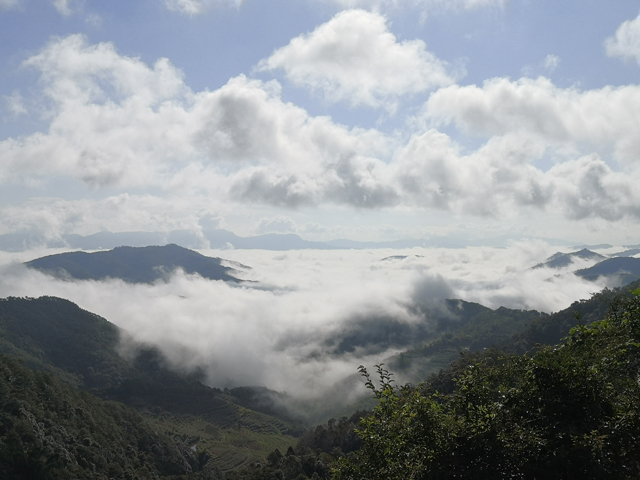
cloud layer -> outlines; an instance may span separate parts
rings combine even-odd
[[[327,116],[312,116],[305,109],[283,100],[278,81],[262,81],[240,75],[216,90],[195,92],[188,87],[181,71],[164,58],[150,66],[139,59],[119,54],[112,43],[89,44],[82,35],[55,38],[23,64],[40,74],[40,94],[26,99],[17,91],[12,98],[20,99],[20,115],[38,116],[49,125],[47,131],[0,140],[0,183],[44,188],[53,178],[109,194],[94,200],[55,199],[45,208],[57,219],[40,223],[42,199],[2,208],[1,233],[21,228],[47,230],[45,236],[67,233],[82,224],[122,231],[136,216],[117,205],[143,205],[161,213],[139,221],[140,228],[167,230],[197,225],[198,219],[224,205],[275,206],[283,209],[331,206],[364,209],[413,208],[489,218],[511,218],[542,212],[569,219],[595,219],[610,222],[639,218],[640,144],[640,87],[634,85],[586,90],[559,87],[546,78],[494,78],[481,85],[447,85],[433,91],[404,134],[340,125]],[[428,88],[431,72],[446,75],[420,42],[397,42],[380,15],[357,10],[342,12],[308,36],[298,38],[261,64],[295,69],[315,62],[294,64],[295,52],[323,57],[330,66],[311,71],[304,81],[315,83],[337,99],[388,107],[402,96]],[[369,69],[352,61],[361,43],[381,47]],[[343,65],[337,56],[326,52],[350,35],[346,25],[355,25]],[[469,150],[455,140],[462,135],[480,140],[478,146]],[[118,211],[124,215],[120,228],[109,220]],[[338,35],[340,42],[333,44],[332,35]]]
[[[633,20],[623,22],[616,31],[615,36],[608,38],[605,42],[606,52],[609,57],[620,57],[625,60],[634,60],[640,63],[640,17]]]
[[[279,253],[260,251],[204,252],[254,267],[241,275],[255,282],[241,287],[176,273],[169,282],[152,285],[129,285],[119,281],[95,282],[63,282],[6,261],[10,258],[24,260],[50,252],[29,252],[14,256],[4,255],[0,285],[0,297],[53,295],[66,298],[126,329],[135,340],[159,346],[177,368],[203,367],[212,385],[223,386],[260,384],[299,396],[316,396],[354,373],[360,363],[378,363],[411,343],[410,332],[432,328],[433,317],[443,315],[441,301],[446,298],[461,298],[482,303],[491,307],[532,308],[549,311],[567,307],[574,300],[587,297],[599,287],[571,275],[556,276],[560,271],[529,268],[544,259],[554,251],[542,243],[526,243],[507,249],[474,248],[450,250],[434,249],[355,251],[303,251]],[[588,265],[584,262],[572,268]]]

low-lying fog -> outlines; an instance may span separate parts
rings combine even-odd
[[[201,251],[204,255],[215,256],[253,267],[239,270],[237,276],[248,281],[238,286],[176,272],[168,283],[160,282],[154,285],[130,285],[118,280],[69,282],[59,280],[25,268],[18,263],[59,251],[34,251],[17,254],[1,253],[0,297],[50,295],[66,298],[124,328],[138,341],[159,346],[175,365],[185,368],[203,366],[213,386],[263,385],[302,398],[312,398],[355,372],[359,364],[377,364],[398,350],[398,346],[380,346],[358,345],[354,348],[339,348],[341,338],[347,335],[367,335],[388,321],[410,324],[424,320],[422,313],[436,309],[444,298],[458,298],[495,308],[502,306],[551,312],[565,308],[577,299],[586,298],[606,285],[588,282],[570,274],[573,270],[590,266],[596,262],[580,261],[562,270],[530,269],[558,250],[543,243],[519,243],[507,249],[487,248],[446,249],[302,251],[279,252],[250,250]]]

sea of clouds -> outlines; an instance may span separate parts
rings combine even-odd
[[[446,298],[459,298],[494,308],[502,306],[551,312],[566,308],[575,300],[586,298],[606,285],[584,281],[570,272],[593,263],[581,260],[562,270],[532,267],[554,253],[555,249],[542,242],[516,244],[509,248],[480,247],[459,249],[357,250],[316,251],[310,250],[278,252],[254,250],[201,251],[206,255],[224,257],[232,267],[238,263],[252,268],[238,267],[237,276],[247,281],[239,285],[207,280],[178,271],[167,281],[149,285],[130,285],[119,280],[97,281],[62,281],[25,267],[20,263],[59,250],[1,253],[0,296],[56,296],[69,299],[85,309],[100,315],[127,331],[135,341],[159,347],[174,367],[184,369],[203,368],[210,384],[219,387],[262,385],[304,399],[314,398],[353,375],[360,364],[371,365],[381,362],[400,350],[398,344],[368,349],[366,345],[344,350],[336,349],[336,343],[346,336],[366,335],[390,322],[409,325],[424,321],[423,312],[435,309]]]

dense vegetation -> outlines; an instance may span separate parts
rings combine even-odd
[[[162,355],[156,350],[139,346],[128,360],[124,358],[116,351],[121,333],[116,326],[66,300],[52,297],[0,299],[0,352],[22,360],[27,367],[52,373],[68,385],[87,391],[103,399],[121,402],[144,414],[145,421],[180,445],[187,443],[198,448],[200,453],[209,455],[208,470],[217,469],[222,473],[234,470],[264,457],[275,448],[285,449],[297,440],[291,435],[299,435],[304,430],[298,422],[261,412],[258,401],[240,403],[232,393],[209,387],[200,382],[197,373],[190,375],[179,374],[168,369]]]
[[[106,479],[110,478],[129,479],[149,479],[164,475],[177,475],[201,469],[198,460],[187,444],[180,444],[153,430],[136,411],[115,402],[105,402],[90,394],[70,387],[51,374],[27,369],[8,356],[0,355],[0,478],[12,480],[62,478],[67,479]]]
[[[220,258],[207,257],[197,252],[171,244],[164,246],[132,247],[121,246],[109,251],[103,251],[91,253],[81,252],[71,252],[47,256],[27,262],[26,266],[63,279],[88,280],[101,280],[109,278],[118,278],[130,283],[152,283],[158,280],[167,278],[177,267],[189,274],[197,274],[207,279],[236,282],[240,281],[231,275],[233,268],[222,266]]]
[[[342,458],[336,465],[333,478],[338,480],[357,479],[442,479],[465,478],[498,479],[516,478],[531,479],[630,479],[640,477],[640,312],[640,297],[617,296],[611,303],[607,318],[591,325],[575,327],[563,344],[553,347],[542,347],[532,355],[513,355],[487,361],[474,361],[455,375],[453,392],[449,393],[434,392],[432,386],[412,387],[396,387],[391,376],[382,366],[378,367],[380,386],[375,386],[366,369],[361,370],[379,403],[371,415],[362,421],[358,430],[364,446],[352,455]]]
[[[279,450],[275,450],[268,455],[266,461],[257,463],[240,471],[236,474],[227,476],[229,480],[282,480],[329,479],[331,475],[331,466],[336,460],[344,455],[355,451],[362,446],[362,441],[356,433],[356,425],[367,412],[357,412],[349,418],[344,417],[337,421],[333,418],[325,425],[319,425],[313,429],[309,429],[304,436],[300,438],[295,448],[291,446],[284,455]]]
[[[501,307],[494,310],[481,305],[460,300],[447,300],[445,304],[450,312],[456,312],[452,320],[439,322],[436,331],[437,335],[420,347],[407,350],[390,364],[396,370],[409,372],[412,377],[425,378],[429,374],[442,368],[447,368],[450,363],[456,359],[460,351],[478,351],[505,342],[532,323],[545,319],[547,315],[534,310],[520,310]]]

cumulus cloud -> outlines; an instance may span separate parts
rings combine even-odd
[[[20,138],[10,138],[0,142],[3,164],[0,168],[0,179],[13,180],[27,176],[33,178],[59,173],[72,176],[94,187],[117,186],[159,186],[171,188],[179,183],[190,183],[204,188],[208,180],[210,189],[220,186],[221,195],[229,188],[215,181],[217,165],[225,171],[219,175],[226,176],[250,165],[257,170],[243,172],[237,180],[229,182],[239,197],[250,195],[243,187],[249,178],[264,175],[261,165],[272,165],[270,170],[278,179],[295,177],[298,182],[291,182],[286,194],[303,202],[314,202],[328,195],[330,179],[321,180],[322,185],[314,186],[313,176],[323,172],[340,180],[340,170],[335,165],[362,163],[361,155],[375,156],[388,150],[389,140],[374,130],[350,129],[336,124],[326,117],[312,117],[304,110],[281,100],[279,83],[265,83],[242,76],[230,80],[228,84],[215,91],[192,92],[184,83],[181,72],[162,58],[151,68],[138,59],[119,55],[111,43],[88,45],[82,36],[74,35],[66,38],[53,40],[42,52],[28,59],[24,65],[40,71],[44,94],[48,102],[49,131]],[[345,170],[345,183],[353,182],[354,168]],[[258,192],[257,198],[272,196],[274,204],[279,202],[274,193]]]
[[[610,37],[605,40],[605,46],[607,55],[611,57],[620,57],[625,60],[634,60],[640,62],[640,17],[635,19],[623,22],[618,28],[614,36]]]
[[[564,144],[586,144],[596,149],[611,148],[618,161],[635,162],[640,151],[640,125],[637,114],[640,109],[640,86],[632,85],[617,87],[608,86],[598,89],[582,91],[576,88],[559,88],[543,76],[536,79],[523,78],[515,81],[504,78],[497,78],[486,81],[482,86],[473,85],[465,86],[454,85],[440,89],[433,93],[426,105],[425,117],[437,124],[454,123],[466,133],[489,136],[503,135],[513,132],[525,132],[539,137],[549,144],[555,145]]]
[[[64,235],[73,233],[88,235],[101,231],[122,232],[167,232],[175,230],[188,230],[201,237],[203,230],[218,224],[207,220],[211,215],[206,213],[225,207],[208,196],[191,195],[187,197],[179,194],[160,197],[146,194],[138,195],[124,193],[100,199],[89,199],[67,200],[60,198],[33,198],[28,201],[0,207],[0,234],[19,233],[33,238],[32,243],[64,244]]]
[[[38,177],[64,172],[96,187],[114,184],[134,184],[146,177],[152,181],[162,169],[162,162],[190,152],[186,145],[164,140],[180,134],[176,125],[180,120],[180,102],[187,92],[182,82],[181,74],[164,59],[160,59],[151,69],[138,59],[118,56],[112,44],[105,43],[89,46],[82,36],[74,35],[63,39],[55,39],[40,53],[28,59],[24,66],[40,70],[44,96],[49,101],[47,116],[51,119],[48,133],[35,133],[21,138],[11,138],[0,142],[0,151],[5,160],[0,171],[0,178],[9,179],[23,174]]]
[[[453,82],[452,76],[447,72],[446,64],[428,51],[424,42],[417,40],[399,42],[388,29],[385,19],[382,15],[361,10],[348,10],[338,14],[330,21],[318,27],[311,33],[294,38],[288,45],[277,50],[268,58],[259,63],[257,69],[261,71],[283,69],[287,78],[294,84],[322,92],[327,100],[333,102],[347,102],[354,106],[385,107],[392,110],[398,98],[404,95],[418,93]]]
[[[543,207],[551,200],[552,192],[548,181],[542,172],[531,164],[533,160],[540,157],[544,151],[544,146],[530,137],[523,135],[506,138],[494,138],[478,150],[467,155],[463,154],[450,137],[436,130],[429,130],[423,134],[414,136],[405,149],[400,152],[394,165],[396,175],[408,200],[418,206],[488,217],[499,217],[513,213],[514,209],[525,206]]]
[[[18,91],[14,91],[11,95],[5,96],[4,97],[7,109],[16,117],[27,113],[27,109],[24,103],[24,100],[22,96]]]
[[[207,206],[236,202],[294,208],[332,204],[359,209],[413,207],[486,217],[513,217],[535,209],[556,213],[572,219],[601,218],[610,221],[638,217],[638,172],[640,87],[634,85],[583,91],[556,87],[547,79],[494,79],[481,86],[450,85],[433,92],[425,106],[412,137],[388,136],[375,129],[350,128],[282,100],[280,84],[237,76],[217,90],[194,92],[186,86],[181,72],[163,58],[150,67],[139,59],[120,55],[110,43],[89,45],[81,35],[52,40],[42,51],[26,60],[25,65],[40,72],[43,98],[22,99],[19,91],[13,95],[16,114],[28,103],[27,115],[45,107],[49,131],[0,140],[0,181],[45,186],[51,177],[79,182],[93,189],[154,187],[160,191],[150,195],[112,196],[88,207],[61,199],[51,200],[51,212],[60,216],[59,230],[70,224],[64,210],[81,208],[85,223],[121,232],[135,215],[114,207],[124,220],[115,230],[105,205],[141,201],[155,212],[149,221],[139,217],[140,225],[167,230],[189,217],[189,204],[207,212]],[[451,123],[466,133],[486,138],[483,145],[469,152],[450,136],[432,127]],[[22,204],[6,218],[30,218],[34,205]],[[537,163],[551,156],[557,167],[544,170]],[[362,15],[384,22],[382,17],[360,11],[344,13]],[[613,168],[611,158],[619,161],[620,171]]]
[[[640,179],[637,173],[631,174],[613,171],[610,167],[596,155],[590,155],[579,159],[570,161],[554,166],[549,172],[549,176],[553,178],[557,186],[556,193],[559,197],[558,202],[562,207],[566,216],[578,220],[591,217],[599,217],[615,221],[627,216],[640,218],[640,198],[635,185]]]

